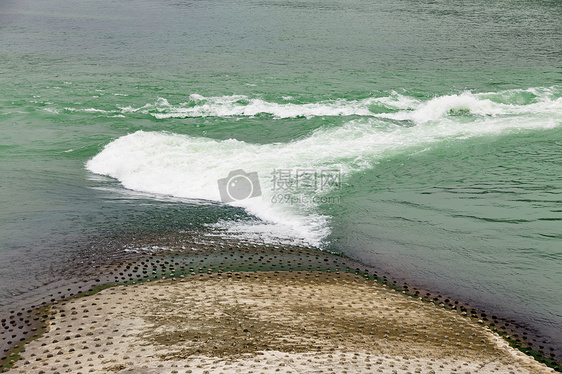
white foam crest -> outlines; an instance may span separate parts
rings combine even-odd
[[[109,115],[110,114],[117,114],[121,113],[117,110],[106,110],[94,108],[79,108],[65,107],[64,110],[70,112],[76,112],[93,113],[97,113]]]
[[[87,163],[87,168],[94,173],[107,175],[120,180],[124,187],[138,191],[168,195],[184,198],[193,198],[220,201],[217,179],[226,177],[230,171],[241,168],[249,172],[256,171],[265,176],[271,173],[272,169],[280,166],[275,157],[275,152],[281,149],[282,145],[254,145],[234,140],[217,141],[174,134],[141,131],[118,139],[107,145],[103,151]],[[302,238],[310,245],[318,245],[325,235],[323,217],[319,216],[310,221],[312,216],[302,216],[287,207],[267,203],[273,194],[264,185],[262,197],[242,201],[232,204],[240,206],[267,222],[278,223],[284,231],[291,230],[295,236]]]
[[[419,124],[431,121],[435,121],[449,116],[471,114],[469,115],[493,117],[515,115],[542,115],[562,112],[562,97],[555,98],[556,89],[535,89],[524,90],[511,90],[498,93],[486,93],[474,94],[468,91],[457,95],[448,95],[436,97],[426,102],[414,101],[404,97],[398,102],[406,105],[401,108],[402,110],[396,113],[384,113],[376,115],[378,117],[399,120],[407,120]],[[530,93],[537,96],[535,102],[521,104],[509,103],[504,103],[492,100],[494,96],[506,96],[524,92]]]
[[[475,115],[489,115],[493,116],[501,114],[504,112],[501,104],[494,103],[488,99],[483,100],[470,93],[462,93],[464,94],[438,97],[422,104],[411,113],[404,112],[396,116],[397,119],[407,120],[411,120],[416,123],[422,123],[436,120],[451,114],[461,113],[465,112]]]
[[[250,98],[244,95],[233,95],[217,97],[206,97],[196,94],[190,95],[189,101],[175,105],[170,104],[166,98],[160,98],[154,103],[135,108],[129,106],[120,108],[123,113],[138,113],[149,114],[159,119],[174,118],[205,117],[224,117],[233,116],[252,117],[262,114],[269,114],[276,118],[289,118],[304,117],[309,118],[319,116],[372,116],[373,112],[369,109],[373,106],[386,105],[393,109],[409,109],[420,101],[393,92],[390,96],[357,100],[338,99],[322,101],[314,103],[281,103],[271,102],[258,98]],[[283,100],[287,101],[295,99],[286,95]]]
[[[343,116],[358,115],[367,116],[371,114],[368,107],[370,99],[359,101],[348,101],[343,99],[313,103],[298,104],[292,103],[275,103],[256,98],[251,99],[246,96],[230,96],[205,98],[199,95],[191,95],[191,101],[178,106],[164,105],[162,100],[156,108],[160,113],[150,113],[155,117],[161,119],[175,117],[179,118],[196,117],[210,117],[241,116],[252,117],[262,114],[269,114],[276,118],[287,118],[325,116]]]
[[[148,103],[141,107],[137,108],[131,106],[121,107],[117,107],[122,111],[120,112],[124,114],[131,113],[136,113],[138,112],[146,114],[150,112],[150,110],[163,110],[166,108],[172,108],[172,105],[166,99],[162,98],[158,98],[158,100],[154,103]]]
[[[114,113],[114,111],[108,111],[100,109],[94,108],[87,108],[82,110],[85,112],[90,113],[100,113],[105,114]]]
[[[179,197],[221,201],[217,180],[225,177],[233,170],[242,169],[246,172],[258,172],[262,185],[262,196],[239,201],[232,204],[242,207],[252,214],[267,222],[277,224],[284,233],[292,232],[293,236],[312,245],[320,245],[328,233],[328,217],[318,214],[314,203],[276,204],[272,199],[278,191],[272,191],[272,171],[279,168],[306,169],[336,168],[341,170],[344,180],[355,171],[371,167],[382,157],[389,157],[398,153],[422,151],[437,142],[496,134],[524,129],[545,129],[562,125],[562,113],[555,116],[485,117],[467,123],[448,117],[437,121],[427,121],[412,127],[398,126],[375,118],[357,119],[338,127],[319,129],[306,138],[287,143],[267,144],[252,144],[232,139],[220,141],[162,132],[148,132],[140,131],[120,138],[107,145],[104,150],[86,164],[90,171],[118,179],[125,187],[133,190]],[[238,225],[234,228],[239,231],[242,226]]]

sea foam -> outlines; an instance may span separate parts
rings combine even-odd
[[[439,142],[451,142],[479,136],[490,136],[512,132],[553,128],[562,124],[562,99],[544,91],[542,95],[534,94],[524,104],[507,104],[494,99],[490,94],[475,94],[467,93],[433,98],[424,102],[395,94],[386,97],[353,102],[348,110],[369,113],[359,118],[351,119],[339,127],[319,128],[304,138],[285,143],[265,144],[254,144],[233,139],[221,140],[162,132],[139,131],[114,140],[86,164],[91,172],[112,177],[120,181],[124,187],[132,190],[184,198],[220,201],[221,197],[217,181],[227,176],[231,171],[241,169],[248,173],[258,172],[262,195],[230,203],[243,208],[266,223],[231,222],[219,224],[228,231],[240,234],[258,233],[263,236],[291,237],[309,245],[320,246],[329,233],[329,218],[318,211],[318,196],[338,196],[341,185],[314,191],[275,190],[274,179],[276,170],[282,169],[295,173],[300,169],[320,173],[324,170],[338,170],[344,189],[345,182],[353,173],[374,167],[379,159],[399,154],[423,152]],[[323,102],[302,107],[286,104],[269,105],[267,109],[281,117],[327,112],[327,104]],[[214,115],[234,115],[233,107],[249,108],[251,100],[230,97],[225,101],[230,109],[225,112],[215,110]],[[401,109],[388,113],[372,113],[367,109],[375,100],[378,105],[393,106]],[[209,101],[217,105],[217,101],[195,98],[205,102],[199,110],[211,114]],[[342,100],[330,103],[335,113],[345,107]],[[415,125],[401,125],[388,119],[409,121]],[[279,194],[289,195],[287,201],[276,199]],[[284,106],[286,111],[275,111]]]

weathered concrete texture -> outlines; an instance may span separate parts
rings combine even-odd
[[[505,341],[484,326],[457,313],[405,295],[353,274],[320,272],[244,272],[240,273],[195,275],[177,280],[167,280],[107,289],[95,295],[56,304],[50,309],[53,316],[49,330],[43,337],[28,344],[21,358],[9,372],[16,373],[329,373],[539,373],[550,373],[554,371],[509,347]]]

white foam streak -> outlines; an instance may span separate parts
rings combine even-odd
[[[173,118],[202,117],[218,117],[237,116],[252,117],[262,114],[269,114],[276,118],[289,118],[304,117],[309,118],[317,116],[347,116],[356,115],[367,116],[371,114],[368,107],[370,99],[359,101],[338,100],[327,102],[299,104],[291,103],[277,103],[255,98],[251,99],[242,95],[206,98],[195,94],[190,96],[190,101],[176,106],[171,105],[166,99],[161,98],[153,105],[148,105],[138,109],[128,108],[122,108],[126,111],[133,112],[140,111],[144,113],[149,113],[158,119]]]
[[[370,97],[358,100],[335,99],[309,103],[302,103],[290,96],[284,96],[276,103],[257,97],[252,98],[244,95],[233,95],[210,97],[194,94],[190,95],[188,101],[173,105],[166,98],[158,98],[156,102],[143,105],[139,107],[127,106],[114,109],[84,108],[65,107],[63,111],[100,114],[112,117],[142,114],[152,116],[158,119],[214,117],[255,117],[261,115],[268,115],[278,119],[303,117],[307,118],[337,116],[374,117],[412,122],[418,124],[460,115],[467,115],[477,117],[493,117],[511,115],[546,113],[559,113],[562,109],[562,98],[560,98],[560,88],[556,87],[548,88],[532,88],[525,90],[510,90],[497,93],[478,93],[464,92],[460,94],[440,96],[427,100],[423,100],[394,92],[382,97]],[[60,113],[61,109],[53,109],[53,113]]]
[[[411,121],[418,124],[454,115],[495,116],[517,114],[560,111],[562,107],[562,98],[552,99],[559,93],[556,88],[544,89],[512,90],[499,93],[485,93],[475,94],[468,91],[457,95],[445,95],[426,101],[392,92],[389,96],[367,98],[360,100],[351,100],[341,99],[322,101],[313,103],[271,102],[258,98],[252,98],[242,95],[235,95],[216,97],[206,97],[193,93],[187,102],[172,105],[164,98],[160,98],[154,103],[135,108],[130,106],[120,108],[123,114],[130,113],[141,113],[151,115],[158,119],[175,118],[214,117],[253,117],[263,114],[271,115],[275,118],[285,118],[329,116],[352,116],[375,117]],[[503,103],[499,99],[520,94],[530,94],[537,97],[536,102],[519,104]],[[295,101],[291,96],[285,96],[284,101]]]

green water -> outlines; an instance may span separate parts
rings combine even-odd
[[[505,0],[495,1],[364,1],[346,0],[282,1],[256,0],[222,1],[14,1],[0,0],[0,293],[5,307],[15,297],[57,278],[57,271],[74,261],[83,262],[115,250],[95,245],[99,238],[132,233],[224,228],[263,235],[270,227],[282,227],[282,240],[295,239],[344,253],[397,277],[448,294],[518,320],[539,332],[558,350],[562,347],[562,198],[562,150],[562,4],[558,1]],[[265,175],[273,168],[338,168],[343,176],[341,189],[328,192],[338,203],[278,208],[266,204],[243,208],[220,204],[209,192],[227,171],[241,167]],[[116,139],[122,140],[97,167],[103,171],[95,175],[85,165]]]

